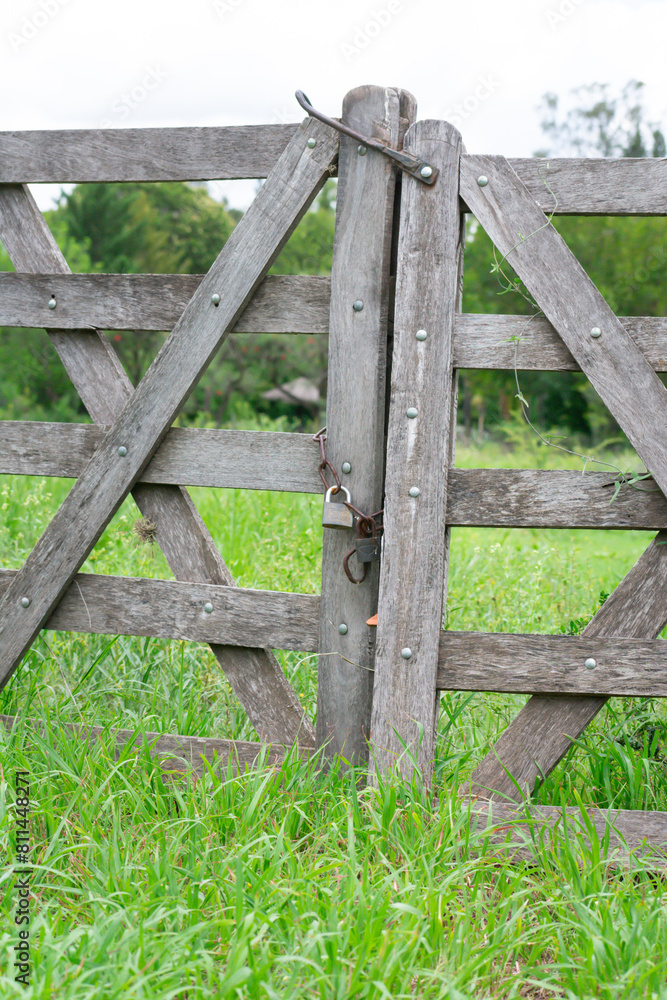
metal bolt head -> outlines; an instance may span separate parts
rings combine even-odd
[[[418,487],[414,486],[409,489],[409,493],[410,497],[415,498],[419,496],[420,494],[420,490]]]
[[[416,407],[408,407],[406,411],[407,418],[413,419],[417,417],[418,411]]]
[[[56,308],[57,303],[55,297],[52,296],[49,300],[48,303],[48,308],[52,310]]]
[[[346,635],[348,632],[348,628],[347,624],[343,623],[341,623],[338,627],[338,631],[340,635]]]
[[[308,148],[313,149],[316,145],[316,140],[312,137],[307,140],[307,144]]]
[[[209,614],[213,612],[213,607],[212,603],[208,602],[204,605],[203,611]]]
[[[22,607],[26,608],[29,607],[31,602],[29,597],[25,596],[27,597],[22,597],[20,602]]]
[[[348,474],[351,472],[351,465],[350,463],[346,461],[347,462],[343,462],[341,467],[343,473]]]
[[[590,336],[594,339],[597,339],[601,337],[601,333],[602,333],[601,329],[598,327],[593,327],[590,332]]]
[[[488,178],[484,175],[480,175],[477,180],[477,182],[480,187],[485,187],[488,183]]]
[[[594,658],[590,657],[585,660],[585,667],[588,669],[592,669],[596,668],[597,664],[596,660]]]
[[[367,155],[367,149],[368,148],[363,145],[359,145],[357,148],[358,155],[363,156]]]
[[[401,651],[401,655],[403,659],[407,660],[411,658],[412,656],[412,650],[408,647],[404,647]]]
[[[363,310],[364,306],[364,304],[362,300],[356,300],[353,304],[353,310],[357,312],[359,312]]]
[[[122,445],[118,447],[118,455],[121,457],[125,457],[127,454],[127,449],[126,447]]]
[[[428,165],[424,165],[420,170],[420,174],[424,179],[431,177],[433,173],[432,167]]]
[[[220,301],[220,296],[218,293],[214,293],[211,297],[211,301],[215,307],[218,305]]]
[[[428,335],[426,330],[421,329],[416,332],[416,339],[421,342],[425,341]]]

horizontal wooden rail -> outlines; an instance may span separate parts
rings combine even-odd
[[[531,527],[656,530],[667,528],[667,500],[651,480],[642,481],[635,486],[624,485],[613,503],[615,473],[498,469],[455,469],[450,470],[447,522],[450,526]],[[323,490],[317,471],[319,455],[310,435],[294,433],[172,428],[139,481],[157,484],[249,489],[318,494]],[[0,474],[78,478],[104,435],[104,429],[90,424],[77,424],[0,421]]]
[[[157,331],[172,329],[203,279],[204,275],[86,274],[59,274],[53,275],[0,272],[0,326],[69,329],[87,329]],[[233,328],[236,332],[287,333],[327,333],[329,323],[330,281],[326,276],[276,276],[265,278]]]
[[[667,160],[657,158],[622,158],[510,158],[509,163],[545,213],[559,215],[628,215],[657,216],[667,214]],[[483,158],[472,155],[465,158],[480,175],[484,174]]]
[[[269,124],[263,125],[212,127],[150,128],[11,131],[0,133],[0,183],[126,182],[266,178],[299,126],[295,124]]]
[[[78,574],[46,625],[47,629],[88,633],[133,635],[225,645],[278,648],[314,652],[318,649],[319,625],[319,597],[315,596],[161,580]],[[0,598],[9,586],[16,570],[0,570]]]
[[[65,183],[233,179],[266,177],[296,131],[298,124],[268,124],[247,126],[16,131],[0,132],[0,183]],[[667,173],[664,159],[510,158],[510,164],[544,210],[566,215],[661,215],[667,213]],[[466,156],[473,164],[477,157]]]
[[[109,730],[105,727],[65,723],[62,728],[75,736],[79,744],[96,741],[110,735],[114,744],[114,754],[117,759],[130,742],[134,748],[139,754],[144,746],[148,746],[150,755],[165,772],[183,772],[191,769],[198,775],[204,771],[203,757],[211,766],[221,766],[225,770],[231,760],[233,771],[255,766],[261,757],[267,765],[277,765],[283,761],[289,749],[275,744],[228,740],[209,737],[200,737],[149,732],[138,735],[135,730]],[[10,732],[18,720],[16,716],[0,715],[0,724]],[[29,719],[24,722],[31,729],[37,728],[43,739],[47,734],[41,724]],[[315,752],[310,746],[298,746],[298,756],[310,756]]]
[[[172,330],[202,279],[201,275],[91,274],[50,275],[0,272],[0,326],[35,328],[127,330],[141,331]],[[512,370],[516,366],[519,370],[580,371],[579,366],[547,319],[499,314],[463,314],[456,317],[453,347],[453,366],[460,369]],[[328,334],[331,285],[329,277],[302,275],[276,275],[265,278],[233,329],[240,333],[287,333]],[[667,317],[619,317],[654,369],[667,372]]]
[[[667,644],[662,640],[644,640],[627,638],[454,632],[447,631],[442,634],[440,642],[437,690],[490,691],[510,693],[661,697],[667,696]]]

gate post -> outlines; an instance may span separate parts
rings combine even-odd
[[[382,508],[384,460],[387,335],[395,171],[389,159],[366,149],[350,138],[341,135],[332,276],[327,403],[327,457],[339,473],[343,485],[350,490],[352,503],[367,514]],[[316,742],[330,758],[340,753],[352,764],[367,761],[373,681],[374,631],[365,622],[377,611],[378,564],[370,564],[365,581],[355,586],[344,576],[343,558],[353,545],[352,531],[324,529]],[[397,149],[401,132],[400,114],[412,119],[415,110],[413,97],[390,88],[363,86],[348,93],[343,101],[342,120],[365,135],[373,136]],[[350,465],[349,474],[342,471],[344,462]]]

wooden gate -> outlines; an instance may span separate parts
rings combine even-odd
[[[532,697],[464,789],[481,800],[495,794],[494,815],[551,770],[610,695],[666,695],[663,644],[655,639],[667,620],[667,532],[660,534],[579,638],[442,632],[450,526],[667,528],[667,457],[660,424],[667,416],[667,394],[655,371],[664,370],[665,318],[617,319],[550,223],[551,214],[667,214],[666,163],[659,160],[562,160],[542,161],[465,155],[456,129],[441,121],[417,121],[414,98],[398,89],[362,87],[346,95],[342,119],[360,132],[417,155],[440,170],[435,185],[396,175],[392,161],[311,118],[301,125],[198,129],[7,133],[0,136],[0,234],[18,273],[0,275],[0,324],[45,327],[95,424],[83,426],[6,423],[0,428],[0,473],[72,476],[78,481],[21,570],[0,575],[0,682],[5,683],[42,627],[182,638],[209,643],[263,742],[273,743],[276,754],[295,741],[364,762],[372,734],[371,770],[414,759],[428,781],[433,765],[437,690],[525,692]],[[329,333],[327,457],[344,475],[355,505],[369,512],[385,507],[382,559],[356,587],[341,572],[349,533],[325,531],[321,597],[238,590],[184,487],[194,485],[320,492],[317,449],[309,435],[169,429],[184,400],[230,331]],[[661,493],[626,492],[610,507],[607,475],[559,472],[455,469],[456,369],[512,369],[523,317],[462,315],[463,221],[472,212],[525,284],[543,313],[520,344],[518,368],[584,371],[652,473]],[[200,180],[266,176],[266,182],[206,276],[72,275],[24,184],[31,182]],[[120,503],[129,492],[150,521],[177,581],[128,580],[76,574]],[[332,279],[266,277],[268,269],[322,184],[337,170],[339,179]],[[160,330],[174,329],[138,388],[129,384],[103,329]],[[319,652],[317,734],[270,651],[271,647]],[[163,736],[155,748],[182,756],[218,753],[254,760],[259,745]],[[665,814],[617,814],[616,823],[630,841],[650,828],[652,840],[667,841]],[[377,634],[366,621],[378,611]]]

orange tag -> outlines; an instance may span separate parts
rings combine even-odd
[[[367,620],[366,624],[373,627],[377,627],[378,621],[378,615],[376,614]]]

